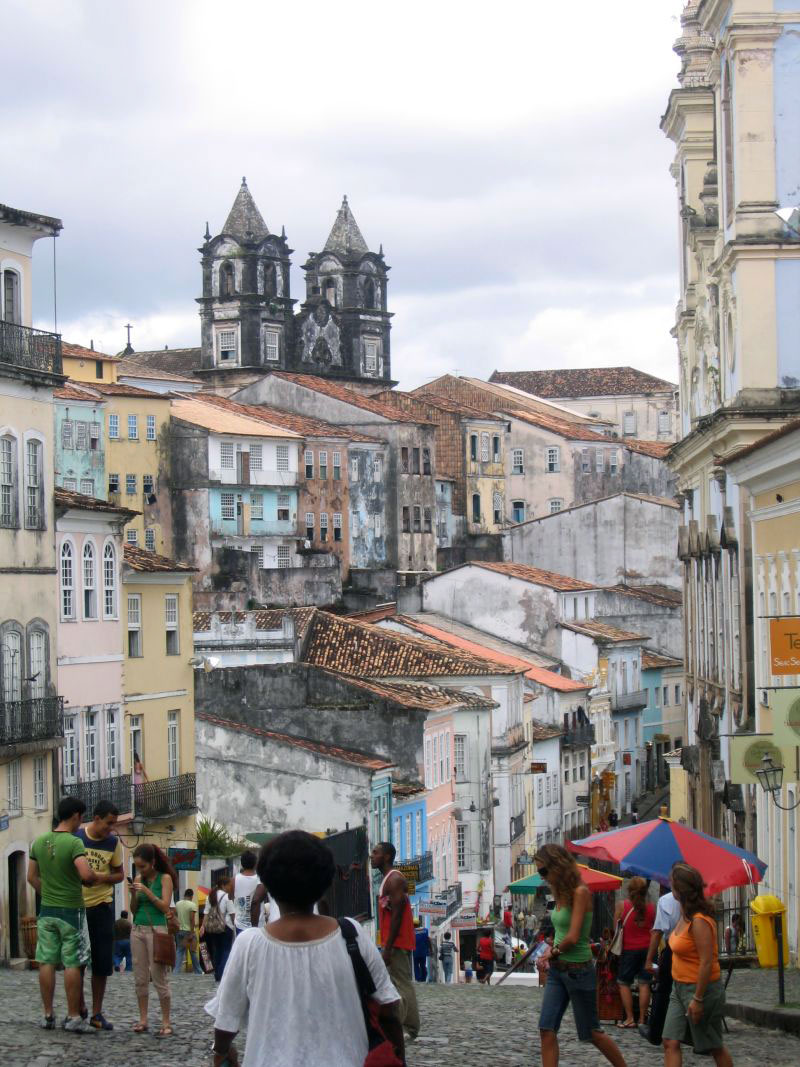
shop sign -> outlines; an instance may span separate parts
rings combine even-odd
[[[789,675],[800,674],[800,617],[783,617],[769,619],[771,670],[771,675]]]
[[[546,761],[541,762],[532,762],[530,765],[530,773],[534,774],[547,773],[547,768],[548,766]]]
[[[737,734],[730,737],[731,770],[730,779],[732,783],[742,785],[760,785],[754,773],[763,768],[762,760],[765,755],[770,755],[775,766],[784,767],[784,782],[796,782],[797,778],[795,747],[777,746],[772,735],[760,734]]]
[[[452,919],[450,925],[454,929],[468,929],[477,927],[477,912],[462,912]]]
[[[590,799],[588,795],[576,795],[576,802],[578,805],[587,806],[589,803],[589,799]]]
[[[201,871],[201,864],[202,854],[200,849],[176,847],[172,846],[168,848],[168,855],[173,865],[176,870],[182,870]]]
[[[417,862],[407,862],[405,863],[398,863],[394,865],[394,869],[401,873],[409,883],[420,881],[420,864]]]
[[[791,688],[770,690],[770,703],[772,710],[774,740],[777,745],[788,746],[800,746],[800,688]]]
[[[418,906],[418,913],[436,916],[445,916],[447,911],[447,904],[440,902],[431,900],[421,902]]]

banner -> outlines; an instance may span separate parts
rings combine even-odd
[[[771,671],[772,675],[787,675],[800,674],[800,617],[783,617],[769,619]]]
[[[770,690],[770,701],[773,719],[773,733],[776,744],[782,746],[795,746],[800,745],[800,688],[791,688]]]
[[[168,855],[173,865],[176,870],[183,870],[200,871],[202,856],[201,850],[194,848],[189,848],[170,846],[168,849]]]
[[[796,750],[794,746],[778,746],[771,734],[738,734],[730,737],[730,781],[735,784],[761,786],[754,772],[763,768],[762,760],[765,755],[771,756],[774,764],[784,768],[784,783],[798,781],[797,770]]]

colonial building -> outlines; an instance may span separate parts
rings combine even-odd
[[[26,881],[29,845],[37,835],[50,829],[57,788],[58,749],[63,745],[63,697],[57,692],[56,639],[58,614],[56,541],[52,489],[54,478],[54,391],[63,384],[61,342],[59,335],[32,329],[32,251],[37,239],[57,236],[63,224],[57,219],[0,204],[0,504],[0,797],[0,959],[24,956],[23,919],[35,916],[35,902]]]
[[[104,500],[108,490],[106,460],[105,398],[95,391],[72,382],[67,382],[54,392],[55,408],[55,484],[69,491]]]
[[[672,91],[660,127],[675,144],[674,176],[681,233],[680,296],[675,327],[680,366],[680,439],[670,453],[685,508],[678,549],[684,572],[686,699],[682,759],[687,778],[688,820],[706,832],[755,845],[749,797],[730,787],[730,735],[757,722],[760,704],[754,671],[758,636],[749,607],[752,585],[750,535],[742,496],[720,460],[784,423],[799,407],[800,361],[797,345],[797,291],[800,280],[798,237],[775,212],[779,207],[796,204],[797,169],[788,162],[795,150],[794,102],[798,91],[795,24],[800,16],[788,3],[760,3],[756,14],[748,0],[694,0],[683,9],[683,32],[675,47],[682,61],[678,87]]]

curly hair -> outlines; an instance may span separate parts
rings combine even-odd
[[[296,905],[301,908],[309,908],[321,898],[332,883],[335,871],[334,858],[329,848],[318,838],[304,831],[295,830],[282,833],[261,848],[256,867],[257,874],[271,896],[280,904]]]
[[[560,845],[554,844],[545,844],[534,854],[534,860],[537,865],[547,869],[547,879],[553,890],[553,894],[560,906],[572,907],[575,890],[583,884],[578,867],[573,855]]]
[[[690,920],[697,914],[703,914],[713,918],[715,913],[713,903],[706,898],[704,891],[705,883],[701,874],[698,870],[687,863],[680,861],[673,865],[671,872],[671,879],[673,894],[680,904],[685,917]]]
[[[647,892],[647,881],[638,875],[630,879],[627,888],[627,892],[629,899],[632,903],[635,915],[634,921],[641,923],[646,914]]]

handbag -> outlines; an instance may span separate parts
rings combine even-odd
[[[226,926],[225,921],[217,905],[210,905],[203,919],[203,926],[206,933],[215,934],[224,933]]]
[[[386,1036],[381,1027],[377,1014],[377,1006],[371,998],[376,989],[375,983],[358,947],[358,938],[356,929],[351,922],[337,919],[351,960],[360,997],[368,1039],[368,1052],[364,1062],[364,1067],[405,1067],[404,1061],[399,1058],[394,1046]]]
[[[180,924],[175,907],[170,907],[166,913],[167,925],[167,929],[169,933],[173,938],[180,930]]]
[[[153,927],[153,962],[170,967],[174,967],[176,960],[176,945],[174,936],[165,930]]]
[[[608,948],[608,953],[613,956],[620,957],[623,950],[623,935],[624,927],[628,919],[633,912],[632,906],[622,921],[618,922],[614,936]]]

